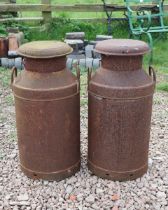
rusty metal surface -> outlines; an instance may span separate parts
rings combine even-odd
[[[66,59],[61,57],[57,59],[34,59],[26,59],[26,69],[17,75],[14,68],[12,79],[12,87],[15,98],[16,120],[21,168],[26,175],[34,179],[60,180],[70,176],[79,170],[80,166],[80,105],[79,82],[76,76],[75,76],[68,70],[64,68]],[[60,67],[59,64],[63,64]]]
[[[14,51],[18,50],[18,46],[19,48],[18,43],[17,37],[13,34],[12,34],[8,37],[9,47],[9,51]]]
[[[96,46],[94,51],[100,53],[100,54],[111,55],[119,55],[128,56],[132,55],[133,56],[142,55],[150,51],[148,44],[142,41],[127,39],[111,39],[110,41],[108,40],[103,41],[98,43]]]
[[[140,56],[138,52],[133,56],[118,55],[118,51],[115,55],[102,56],[102,67],[96,71],[96,73],[90,77],[88,92],[89,96],[88,107],[88,164],[90,170],[97,175],[104,178],[121,181],[135,179],[142,176],[147,171],[148,165],[148,152],[150,135],[150,131],[153,95],[155,87],[155,76],[150,73],[150,77],[142,68],[142,56]],[[116,46],[120,47],[120,40],[116,40]],[[110,46],[112,47],[113,41],[108,41]],[[138,45],[141,50],[141,47],[138,40]]]
[[[38,59],[28,58],[24,58],[24,63],[25,69],[29,70],[27,71],[38,72],[45,73],[47,70],[47,73],[52,72],[58,71],[62,70],[66,68],[66,57],[64,56],[65,57],[53,58],[43,59],[43,62],[41,62],[41,59],[37,58]]]
[[[4,37],[0,37],[0,57],[7,57],[8,53],[8,40]]]
[[[63,42],[57,41],[32,41],[34,42],[27,43],[22,45],[18,50],[18,54],[24,57],[33,58],[47,58],[62,57],[67,55],[71,53],[73,50],[69,45]]]

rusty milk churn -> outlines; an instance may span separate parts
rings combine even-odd
[[[18,50],[18,54],[24,57],[24,62],[25,70],[21,71],[17,76],[17,71],[14,67],[11,79],[11,84],[15,98],[16,120],[21,169],[27,176],[35,179],[60,180],[73,175],[80,167],[80,104],[79,81],[80,76],[78,71],[78,77],[74,76],[66,67],[66,55],[72,52],[72,48],[68,45],[64,43],[55,41],[38,41],[22,45]]]
[[[145,42],[133,40],[121,39],[110,39],[112,40],[103,41],[97,44],[95,51],[102,55],[102,67],[98,69],[94,75],[89,74],[89,84],[88,91],[89,95],[88,138],[89,143],[88,148],[89,152],[88,157],[88,164],[89,168],[94,174],[104,178],[121,181],[134,179],[139,177],[146,173],[148,166],[148,152],[150,133],[151,116],[153,95],[155,87],[155,83],[156,79],[154,71],[151,66],[149,70],[149,76],[142,68],[143,55],[149,51],[149,47]]]

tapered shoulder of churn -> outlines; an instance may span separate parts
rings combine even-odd
[[[95,48],[95,51],[101,54],[108,55],[126,56],[135,56],[142,55],[150,51],[148,44],[142,41],[129,39],[112,39],[108,40],[102,41],[97,44]]]
[[[27,43],[22,45],[18,50],[18,54],[24,57],[31,58],[43,58],[41,59],[49,58],[53,58],[58,57],[65,56],[69,54],[73,51],[71,47],[65,43],[64,42],[56,41],[32,41],[34,42]]]

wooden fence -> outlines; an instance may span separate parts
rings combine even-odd
[[[37,22],[41,22],[45,23],[49,22],[52,18],[52,12],[103,12],[105,7],[101,4],[91,4],[61,5],[55,5],[51,4],[51,0],[41,0],[41,4],[17,4],[1,3],[0,1],[0,13],[3,12],[27,12],[31,11],[36,12],[40,12],[42,13],[41,17],[22,17],[8,18],[4,18],[0,19],[0,22],[14,21],[23,22],[32,22],[30,21]],[[111,8],[109,10],[116,12],[119,11],[124,11],[126,10],[125,6],[121,6],[113,4],[110,4]],[[106,19],[100,18],[84,18],[78,20],[93,21],[103,21]],[[168,5],[165,5],[165,9],[168,10]],[[154,6],[152,5],[147,5],[149,8]],[[137,4],[136,8],[139,7]],[[5,0],[3,0],[4,3]]]

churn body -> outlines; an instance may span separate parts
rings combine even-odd
[[[152,66],[150,69],[150,76],[142,69],[142,64],[143,54],[149,51],[148,45],[142,41],[113,39],[115,40],[101,41],[96,47],[96,51],[102,55],[102,67],[98,69],[93,76],[90,75],[88,91],[89,96],[88,107],[88,151],[88,165],[90,170],[95,174],[101,177],[113,180],[117,180],[121,181],[134,179],[143,175],[147,171],[148,165],[148,152],[150,133],[153,94],[155,86],[155,75]]]
[[[17,52],[24,57],[24,63],[25,69],[18,76],[16,73],[16,69],[14,69],[12,77],[12,87],[15,98],[16,120],[21,168],[27,176],[35,179],[60,180],[73,174],[80,169],[80,110],[79,79],[66,69],[66,55],[70,53],[73,50],[63,42],[45,41],[35,42],[22,45]]]

